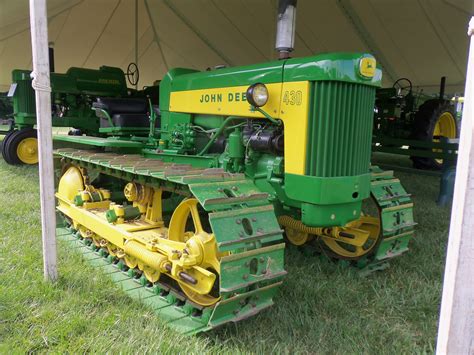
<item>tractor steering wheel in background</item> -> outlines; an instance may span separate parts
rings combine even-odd
[[[396,80],[393,86],[397,91],[397,96],[404,97],[405,97],[411,93],[413,88],[412,82],[407,78],[398,78],[400,79]]]
[[[138,84],[139,78],[139,70],[137,64],[133,62],[132,62],[128,65],[127,69],[127,73],[126,74],[128,82],[133,86],[135,86]]]

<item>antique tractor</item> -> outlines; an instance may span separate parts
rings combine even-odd
[[[414,91],[411,81],[406,78],[399,78],[391,88],[377,89],[374,119],[374,132],[375,140],[383,145],[392,145],[396,143],[393,139],[439,142],[442,136],[451,139],[458,138],[458,121],[453,102],[445,98],[445,77],[442,77],[438,97]],[[440,169],[443,162],[441,158],[412,156],[411,158],[415,167],[423,169]],[[389,143],[385,143],[387,137]]]
[[[95,264],[110,268],[114,279],[121,282],[130,277],[137,282],[126,288],[157,309],[176,328],[188,333],[205,331],[228,322],[236,322],[251,316],[272,305],[274,296],[284,280],[284,235],[291,244],[312,246],[332,258],[343,259],[361,268],[373,267],[406,251],[415,226],[410,197],[393,174],[370,166],[373,111],[376,90],[381,82],[381,72],[372,56],[367,54],[338,53],[201,72],[190,69],[171,69],[159,84],[159,109],[141,113],[144,103],[136,99],[99,98],[92,104],[102,129],[111,129],[117,136],[106,138],[71,136],[67,141],[82,145],[82,149],[64,148],[54,151],[59,180],[57,194],[58,208],[73,243],[95,260]],[[137,140],[135,131],[147,126],[147,136]]]
[[[125,78],[128,74],[129,81],[134,81],[138,79],[138,69],[131,64],[126,75],[120,68],[104,66],[97,70],[72,67],[65,73],[50,73],[51,82],[52,120],[53,127],[71,127],[69,134],[77,135],[83,134],[100,136],[105,134],[99,131],[99,119],[91,108],[96,97],[125,97],[137,95],[137,91],[128,88]],[[27,70],[13,70],[12,75],[12,86],[9,93],[13,102],[13,124],[12,128],[3,139],[2,153],[4,160],[9,164],[36,164],[38,161],[37,144],[35,95],[32,85],[31,72]],[[130,79],[133,74],[137,75]]]

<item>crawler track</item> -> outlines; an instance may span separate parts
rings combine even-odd
[[[108,254],[106,250],[92,244],[87,247],[88,239],[81,239],[81,234],[71,227],[58,229],[58,236],[66,240],[94,265],[101,268],[131,296],[138,298],[155,309],[159,315],[173,327],[184,333],[191,334],[206,331],[229,322],[236,322],[254,315],[273,305],[273,297],[282,283],[282,279],[286,272],[283,268],[284,246],[282,232],[278,224],[272,205],[268,202],[266,194],[259,191],[253,183],[240,174],[230,174],[218,169],[201,169],[135,156],[66,149],[56,151],[56,155],[61,157],[63,166],[74,165],[86,169],[92,174],[99,173],[116,177],[125,181],[137,181],[145,185],[159,184],[197,199],[209,217],[209,223],[216,240],[219,253],[223,255],[220,259],[219,300],[216,304],[206,307],[192,302],[175,283],[162,281],[151,284],[143,277],[138,269],[127,270],[122,261]],[[103,211],[83,210],[75,205],[68,208],[58,208],[64,214],[100,217]]]

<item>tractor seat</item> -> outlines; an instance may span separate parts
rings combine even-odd
[[[123,114],[127,114],[131,113],[136,114],[146,114],[148,109],[148,104],[145,98],[106,98],[100,97],[93,103],[93,107],[96,108],[102,109],[108,112],[111,116],[118,113]]]
[[[115,114],[111,116],[114,127],[122,127],[133,128],[131,127],[142,128],[142,127],[149,128],[149,117],[145,114]],[[101,118],[100,126],[104,128],[110,127],[110,123],[109,123],[108,119]]]
[[[149,128],[148,104],[146,99],[134,98],[98,98],[92,105],[96,112],[96,114],[100,119],[100,128],[106,128],[111,127],[110,123],[106,115],[101,110],[106,111],[110,117],[113,125],[116,128]]]

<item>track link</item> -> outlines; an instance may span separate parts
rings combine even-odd
[[[381,229],[380,242],[374,253],[370,256],[362,259],[358,261],[358,267],[365,268],[368,272],[381,268],[385,268],[388,260],[398,256],[408,251],[408,245],[410,240],[414,234],[414,227],[418,224],[414,222],[413,211],[413,204],[411,199],[411,195],[406,192],[399,180],[394,177],[393,171],[384,171],[376,166],[372,166],[371,195],[376,203],[379,210],[379,214],[381,222]]]

